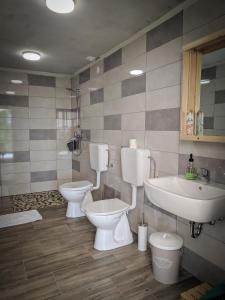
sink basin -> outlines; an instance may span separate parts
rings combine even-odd
[[[225,186],[210,184],[204,184],[199,181],[190,181],[178,176],[173,176],[169,177],[147,179],[144,184],[147,197],[153,204],[175,215],[188,220],[200,223],[205,223],[225,217]]]

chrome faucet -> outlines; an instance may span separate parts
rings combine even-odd
[[[201,180],[207,183],[210,181],[210,173],[208,169],[204,168],[200,168],[200,172],[199,176],[200,180]]]

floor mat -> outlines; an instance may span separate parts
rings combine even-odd
[[[26,211],[34,209],[44,208],[55,207],[65,206],[65,201],[61,194],[57,191],[47,191],[45,192],[31,193],[19,195],[12,196],[13,207],[13,211],[16,212]]]
[[[0,216],[0,228],[3,228],[18,225],[29,223],[39,220],[42,220],[42,217],[37,210],[30,210],[30,211],[8,214]]]

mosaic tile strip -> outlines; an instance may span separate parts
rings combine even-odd
[[[31,193],[12,196],[13,207],[13,211],[16,212],[26,211],[28,210],[53,207],[65,206],[66,203],[64,199],[60,193],[56,190],[53,191],[48,191],[35,193]]]

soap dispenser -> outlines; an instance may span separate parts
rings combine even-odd
[[[191,152],[189,159],[189,160],[185,173],[185,178],[189,180],[195,180],[197,177],[197,172],[195,167],[194,166],[194,162],[193,155]]]

